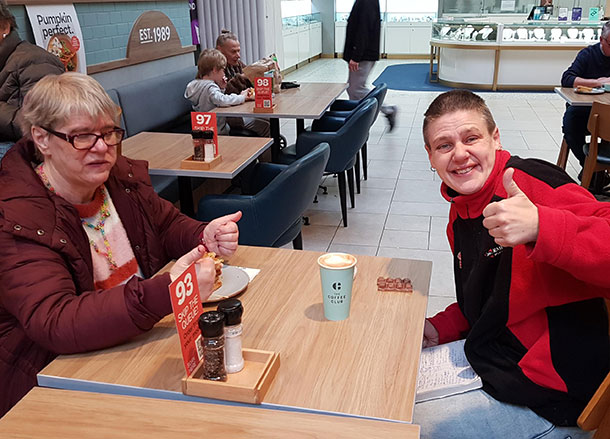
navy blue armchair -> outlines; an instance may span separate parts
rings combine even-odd
[[[330,110],[326,112],[322,118],[313,121],[311,131],[335,131],[353,114],[355,110],[370,98],[375,98],[378,104],[373,121],[371,125],[375,122],[383,104],[388,89],[386,83],[381,83],[373,89],[361,100],[337,100],[331,105]],[[367,142],[365,141],[360,150],[362,161],[358,155],[355,165],[356,191],[360,194],[360,162],[362,162],[363,177],[366,181],[368,177],[368,171]]]
[[[348,177],[352,207],[354,207],[353,186],[353,170],[358,152],[366,140],[377,109],[377,102],[374,98],[370,98],[360,107],[337,130],[320,132],[306,131],[298,135],[297,143],[281,150],[279,160],[283,163],[289,163],[308,153],[313,147],[321,142],[327,142],[330,146],[331,152],[325,171],[331,174],[337,174],[342,215],[344,226],[347,227],[346,172]]]
[[[209,195],[202,198],[199,203],[197,218],[202,221],[210,221],[217,217],[241,210],[243,215],[239,223],[239,244],[272,247],[280,247],[292,241],[294,249],[302,249],[302,239],[301,230],[303,213],[312,203],[330,155],[330,146],[322,142],[290,165],[263,163],[259,163],[253,168],[250,185],[255,195]]]

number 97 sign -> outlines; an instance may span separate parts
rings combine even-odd
[[[178,334],[179,336],[184,363],[187,375],[190,375],[197,365],[200,360],[197,350],[197,340],[201,335],[198,326],[198,320],[203,311],[196,274],[195,264],[192,264],[176,279],[169,286],[169,291]]]

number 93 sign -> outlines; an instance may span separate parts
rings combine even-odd
[[[169,289],[174,316],[180,341],[182,354],[187,375],[190,375],[201,359],[197,345],[201,336],[198,326],[198,320],[203,311],[196,274],[195,264],[192,264],[176,279],[169,285]]]

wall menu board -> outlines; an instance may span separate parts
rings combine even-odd
[[[35,39],[37,45],[57,56],[63,63],[66,71],[75,71],[87,74],[86,60],[81,29],[73,4],[65,5],[26,6],[27,12]]]
[[[160,52],[178,50],[182,49],[182,45],[180,39],[172,22],[167,15],[159,11],[147,11],[138,17],[132,28],[127,46],[126,58],[133,60],[142,60],[157,59]]]

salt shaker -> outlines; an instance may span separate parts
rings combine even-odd
[[[214,131],[203,131],[202,136],[204,148],[204,154],[206,162],[211,162],[216,156],[216,150],[214,142]]]
[[[222,312],[214,311],[209,311],[202,314],[198,320],[198,324],[203,336],[202,340],[203,354],[203,371],[202,378],[214,381],[226,381],[226,372],[224,364],[224,349],[225,345],[224,330],[224,321],[225,317]]]
[[[217,308],[218,311],[223,313],[225,317],[224,323],[225,349],[225,368],[227,373],[235,373],[241,371],[244,366],[244,361],[242,353],[242,325],[241,320],[243,312],[243,307],[241,303],[238,299],[229,299],[220,303]]]

